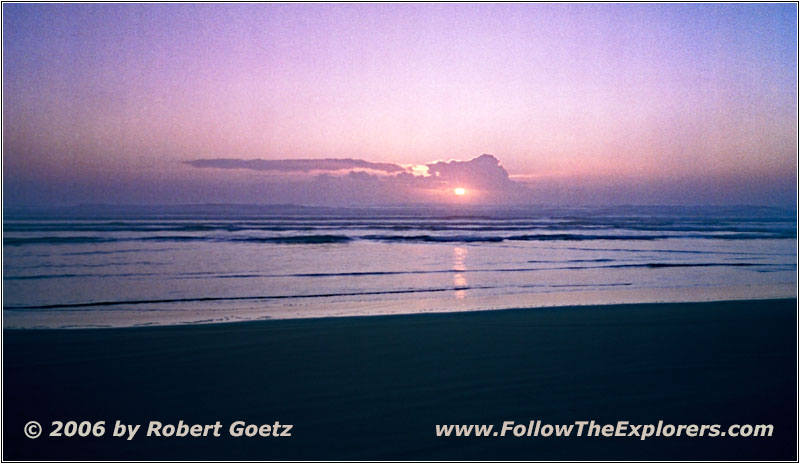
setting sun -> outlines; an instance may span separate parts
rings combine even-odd
[[[465,195],[466,191],[464,188],[460,187],[456,188],[454,190],[455,195],[459,195],[460,196]]]

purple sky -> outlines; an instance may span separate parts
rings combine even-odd
[[[791,4],[173,4],[3,4],[3,180],[6,205],[96,202],[147,203],[255,202],[327,204],[429,202],[506,203],[734,203],[794,205],[797,164],[797,5]],[[430,169],[438,160],[463,162],[438,165],[451,174],[436,176]],[[462,198],[451,194],[457,185],[469,190]]]

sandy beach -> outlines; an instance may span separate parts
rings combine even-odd
[[[4,460],[138,459],[353,460],[378,459],[605,460],[609,459],[796,460],[796,299],[725,302],[544,308],[444,314],[309,319],[144,328],[60,330],[4,330]],[[577,421],[692,424],[774,424],[773,437],[746,438],[696,437],[638,439],[626,437],[435,437],[435,424],[502,424],[504,420],[527,424],[531,419],[560,425]],[[143,430],[132,440],[110,437],[47,437],[54,420],[136,424],[161,423],[222,424],[222,437],[146,438]],[[291,437],[229,437],[227,431],[234,420],[254,424],[292,424]],[[47,433],[33,441],[22,434],[25,422],[38,420]]]

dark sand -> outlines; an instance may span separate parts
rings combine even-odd
[[[275,460],[444,459],[545,460],[582,459],[796,460],[796,299],[685,304],[654,304],[536,309],[429,315],[267,321],[254,323],[124,329],[4,331],[3,459],[40,459],[218,459]],[[772,438],[587,438],[435,438],[434,425],[441,423],[501,424],[505,419],[525,424],[533,418],[556,424],[582,420],[713,424],[774,424]],[[51,420],[105,420],[109,430],[115,420],[146,425],[150,419],[176,423],[180,419],[193,423],[223,422],[222,438],[146,438],[142,429],[133,441],[107,436],[103,438],[24,438],[23,425],[30,420],[40,421],[49,433]],[[294,424],[291,438],[227,438],[227,426],[234,421]]]

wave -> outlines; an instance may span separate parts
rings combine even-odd
[[[526,231],[538,233],[573,231],[610,230],[645,232],[700,233],[730,233],[777,234],[787,237],[796,237],[796,227],[794,222],[783,218],[766,218],[762,217],[744,218],[723,218],[665,217],[618,215],[601,216],[589,215],[581,217],[556,215],[549,216],[512,218],[473,217],[388,217],[384,216],[343,218],[306,216],[290,217],[266,217],[259,220],[236,219],[224,220],[182,219],[158,220],[105,221],[6,221],[3,229],[7,232],[115,232],[147,233],[170,232],[212,232],[269,231],[284,232],[318,230],[362,230],[367,229],[401,231],[416,230],[430,232],[503,232]]]
[[[471,290],[494,289],[499,287],[490,285],[458,286],[436,287],[430,288],[351,292],[337,292],[313,294],[251,296],[235,297],[207,297],[160,299],[114,300],[58,304],[28,305],[11,305],[2,307],[4,311],[92,311],[105,310],[111,307],[163,304],[172,304],[208,302],[243,301],[259,301],[297,299],[342,297],[357,296],[374,296],[400,294],[434,293]],[[629,282],[615,283],[548,285],[541,284],[513,285],[511,287],[527,288],[532,287],[542,288],[551,287],[573,287],[577,288],[631,286]],[[156,308],[137,308],[136,311],[161,311]]]
[[[44,236],[42,237],[16,237],[12,238],[8,237],[3,237],[3,242],[4,246],[18,246],[25,245],[48,244],[78,244],[99,243],[114,242],[119,240],[111,237],[77,236],[65,237],[57,236],[53,237],[49,236]]]
[[[238,242],[272,243],[283,244],[316,244],[339,243],[345,243],[353,240],[351,237],[339,235],[304,235],[302,236],[290,236],[268,237],[238,237],[229,239],[229,241]]]
[[[652,269],[673,268],[710,267],[756,267],[763,268],[758,272],[778,272],[784,268],[774,269],[776,264],[741,262],[728,263],[724,262],[684,263],[650,262],[646,263],[631,263],[590,266],[571,266],[528,268],[468,269],[448,269],[393,271],[372,271],[328,272],[281,274],[261,274],[255,273],[241,274],[221,274],[214,272],[187,272],[178,274],[150,273],[112,273],[96,274],[84,273],[5,276],[5,280],[26,280],[72,278],[92,278],[147,277],[158,276],[163,279],[235,279],[264,278],[315,278],[338,277],[392,276],[407,275],[483,273],[506,273],[575,270],[585,270],[613,268],[647,268]],[[608,262],[612,260],[593,260],[538,261],[548,263],[577,263]]]
[[[770,235],[737,234],[733,235],[698,234],[674,235],[666,234],[638,235],[604,234],[533,234],[502,236],[472,235],[451,235],[447,236],[425,235],[373,235],[360,236],[359,239],[389,242],[425,242],[442,243],[459,242],[463,243],[482,242],[527,241],[595,241],[599,240],[616,241],[650,241],[668,239],[677,239],[686,238],[736,240],[759,239],[777,239],[788,238],[780,234]]]
[[[174,251],[179,248],[168,247],[166,248],[143,248],[127,249],[105,250],[98,250],[74,252],[59,253],[58,256],[83,256],[106,255],[129,253],[140,253],[145,252],[152,253],[157,252]]]
[[[46,263],[24,266],[26,265],[6,265],[3,271],[12,270],[51,269],[62,269],[77,268],[81,269],[86,268],[111,268],[121,266],[159,266],[169,264],[166,262],[144,261],[121,261],[117,262],[111,262],[96,264],[85,263],[67,264],[58,264]]]
[[[439,243],[460,242],[464,243],[477,242],[501,242],[505,240],[505,237],[493,236],[469,236],[465,235],[451,236],[415,235],[373,235],[360,236],[361,239],[366,240],[389,242],[428,242]]]
[[[744,267],[765,266],[769,266],[769,264],[757,263],[645,263],[643,264],[623,264],[603,266],[595,266],[593,267],[608,268],[672,268],[695,267]]]
[[[687,254],[714,255],[745,255],[768,256],[795,256],[794,254],[780,253],[754,252],[730,251],[732,252],[707,250],[686,250],[664,249],[642,249],[620,248],[597,248],[575,247],[566,247],[563,249],[581,251],[617,252],[646,253],[664,253]]]
[[[110,274],[106,273],[98,274],[92,274],[85,273],[81,274],[50,274],[30,275],[8,276],[4,275],[3,280],[38,280],[49,279],[72,278],[98,278],[121,277],[147,277],[160,276],[163,274],[155,273],[126,273]]]
[[[90,308],[153,304],[167,304],[221,301],[256,301],[313,298],[328,298],[335,297],[404,294],[457,291],[487,288],[494,288],[487,286],[454,286],[450,287],[429,288],[357,292],[345,292],[314,294],[282,295],[251,296],[241,297],[205,297],[170,299],[124,300],[114,300],[108,301],[42,305],[24,305],[4,306],[3,311],[35,311],[39,310],[58,311],[70,311],[82,308]]]
[[[770,233],[680,234],[596,234],[562,233],[505,235],[459,234],[449,235],[418,234],[414,235],[390,234],[377,234],[355,235],[331,234],[277,235],[267,236],[239,235],[151,235],[127,237],[103,236],[46,236],[24,237],[4,237],[3,242],[4,246],[96,244],[119,242],[209,242],[295,244],[329,244],[346,243],[359,240],[401,243],[492,243],[526,241],[652,241],[668,239],[704,239],[729,240],[786,239],[794,238],[794,235],[787,235],[781,232]]]
[[[455,274],[470,273],[496,273],[519,272],[547,271],[616,268],[650,268],[654,269],[661,268],[694,267],[750,267],[773,266],[769,264],[745,262],[725,263],[718,262],[704,263],[674,263],[652,262],[650,263],[624,264],[616,264],[593,266],[574,266],[531,268],[474,269],[451,269],[407,271],[375,271],[328,273],[304,273],[281,275],[262,275],[258,277],[321,277],[358,276],[400,275],[411,274],[430,274],[451,273]],[[600,259],[596,260],[586,260],[546,261],[550,263],[609,262],[613,260]]]

